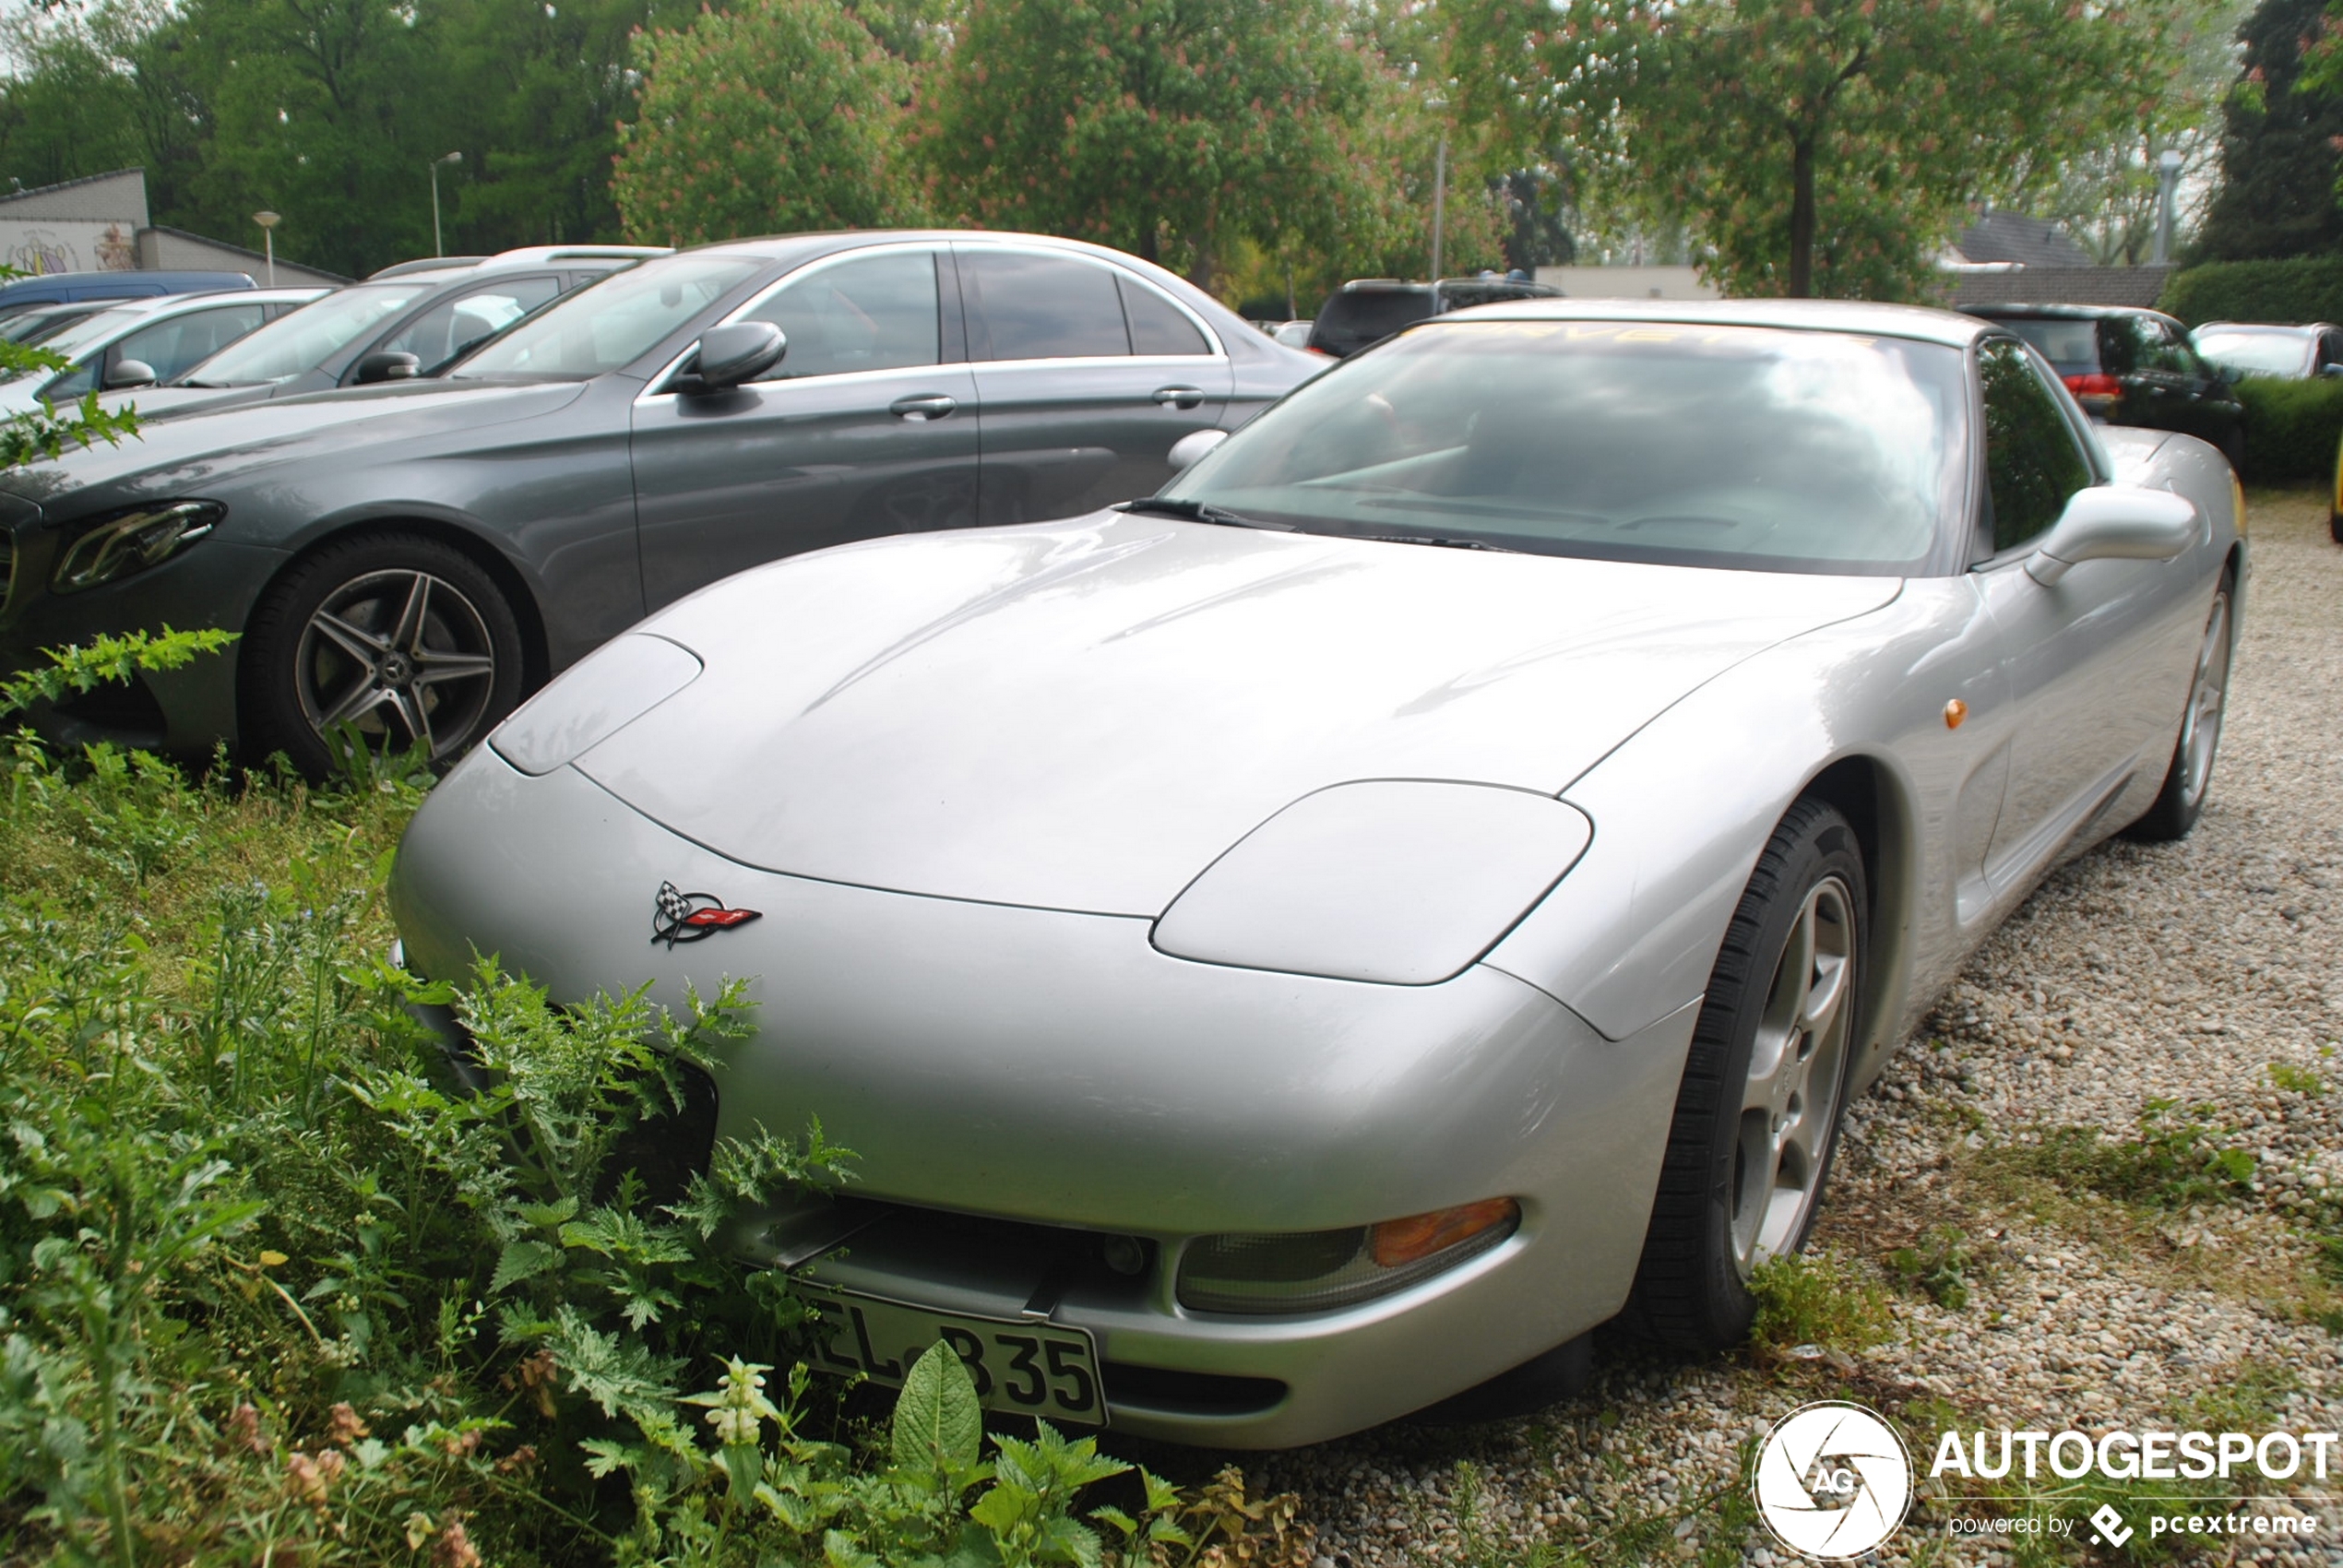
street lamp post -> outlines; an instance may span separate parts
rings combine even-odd
[[[1448,139],[1445,132],[1439,138],[1435,158],[1435,181],[1433,197],[1433,220],[1432,252],[1432,277],[1436,281],[1442,275],[1445,232],[1445,200]]]
[[[2163,265],[2170,261],[2175,213],[2177,182],[2184,160],[2177,150],[2168,148],[2159,155],[2157,165],[2159,186],[2159,208],[2154,246],[2153,264]]]
[[[263,209],[252,215],[253,221],[263,229],[268,286],[274,287],[273,242],[273,229],[282,220],[277,212]]]
[[[440,166],[460,162],[462,156],[459,150],[451,152],[431,161],[430,166],[434,245],[434,255],[445,255],[442,235],[440,207],[437,187],[437,171]]]

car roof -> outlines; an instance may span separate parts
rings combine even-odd
[[[1552,298],[1494,303],[1450,313],[1410,329],[1467,320],[1518,319],[1572,321],[1606,320],[1678,324],[1711,324],[1835,332],[1900,338],[1962,347],[1991,331],[1991,324],[1958,313],[1921,307],[1854,302],[1769,299],[1692,301]]]
[[[278,303],[306,303],[333,291],[323,286],[248,290],[221,290],[132,298],[103,305],[103,313],[125,323],[225,303],[244,304]]]
[[[2147,307],[2065,303],[1982,303],[1960,306],[1961,313],[1991,319],[2014,318],[2093,320],[2129,317],[2147,317],[2179,327],[2179,321],[2166,314]]]
[[[2332,324],[2322,322],[2298,324],[2218,321],[2208,321],[2198,325],[2194,330],[2199,332],[2215,330],[2241,332],[2301,335],[2315,333],[2332,329]]]

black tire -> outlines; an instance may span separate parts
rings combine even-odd
[[[522,695],[525,645],[514,610],[488,573],[465,552],[426,535],[391,531],[333,540],[295,564],[268,589],[247,625],[240,663],[240,718],[246,755],[256,760],[281,752],[303,775],[323,778],[337,769],[324,728],[339,714],[376,751],[400,752],[427,738],[435,766],[457,759],[515,707]]]
[[[2343,544],[2343,511],[2330,510],[2330,535],[2332,540],[2338,544]]]
[[[1756,1261],[1802,1248],[1821,1204],[1857,1051],[1869,899],[1859,840],[1844,815],[1826,802],[1802,799],[1785,815],[1762,853],[1730,921],[1696,1023],[1626,1322],[1672,1348],[1706,1354],[1744,1340],[1756,1310],[1747,1274]],[[1827,1023],[1805,1036],[1782,1013],[1785,994],[1796,994],[1799,1015],[1826,984],[1835,997]],[[1753,1067],[1766,1071],[1766,1106],[1752,1107]],[[1806,1104],[1778,1087],[1792,1073],[1814,1092]],[[1753,1174],[1770,1160],[1762,1195],[1752,1190]],[[1785,1129],[1802,1134],[1794,1170]],[[1805,949],[1805,975],[1798,974],[1797,947]]]
[[[2157,798],[2146,813],[2123,831],[2126,837],[2143,842],[2173,842],[2188,837],[2199,819],[2207,795],[2224,716],[2234,637],[2232,574],[2225,570],[2218,584],[2187,695],[2181,729]]]

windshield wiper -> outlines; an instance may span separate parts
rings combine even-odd
[[[1512,553],[1526,553],[1522,550],[1469,538],[1443,536],[1383,534],[1358,536],[1374,541],[1398,543]]]
[[[1299,531],[1293,525],[1271,522],[1249,517],[1226,508],[1193,500],[1148,497],[1119,504],[1113,509],[1128,512],[1161,515],[1218,525],[1277,531]]]

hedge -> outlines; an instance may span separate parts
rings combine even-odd
[[[2244,478],[2256,483],[2326,480],[2334,473],[2339,442],[2343,442],[2343,379],[2289,380],[2254,376],[2238,382],[2235,391],[2246,409]]]
[[[2343,257],[2315,256],[2277,260],[2262,260],[2206,264],[2177,271],[2167,279],[2158,307],[2191,326],[2216,320],[2290,323],[2343,322]]]

